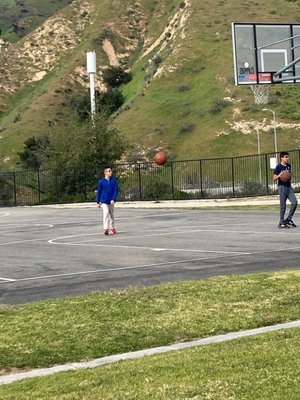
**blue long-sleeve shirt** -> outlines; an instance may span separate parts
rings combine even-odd
[[[111,200],[117,201],[118,191],[119,191],[118,187],[118,183],[116,179],[114,177],[110,177],[109,179],[104,178],[100,179],[98,183],[97,194],[96,198],[97,204],[101,203],[110,204]]]

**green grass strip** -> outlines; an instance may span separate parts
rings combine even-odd
[[[300,363],[299,328],[295,328],[237,340],[174,352],[163,355],[147,357],[140,359],[121,362],[89,370],[83,370],[75,372],[60,373],[49,377],[29,379],[0,387],[0,398],[7,400],[29,400],[36,399],[59,400],[103,400],[188,400],[258,400],[298,400],[300,383],[299,372]]]
[[[62,300],[40,302],[19,306],[1,306],[0,311],[0,369],[3,374],[12,370],[44,367],[71,362],[88,360],[114,354],[196,339],[223,333],[259,327],[299,319],[300,313],[300,270],[240,276],[227,276],[189,282],[162,285],[154,287],[135,287],[124,290],[93,294],[87,296]]]

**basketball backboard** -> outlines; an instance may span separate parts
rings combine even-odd
[[[234,63],[235,81],[236,85],[251,85],[283,83],[300,83],[300,24],[277,24],[255,23],[232,23],[232,32]]]

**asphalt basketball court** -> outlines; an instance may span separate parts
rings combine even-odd
[[[1,255],[0,278],[0,304],[13,304],[85,294],[95,291],[102,291],[114,288],[123,288],[135,285],[154,285],[162,283],[206,278],[217,275],[240,274],[298,268],[300,255],[300,229],[278,230],[278,213],[266,211],[245,211],[170,209],[116,208],[116,219],[117,235],[104,236],[102,232],[102,211],[94,207],[81,208],[20,207],[0,209],[0,251]]]
[[[297,268],[300,252],[299,238],[300,228],[281,230],[277,228],[278,212],[248,211],[183,210],[116,208],[118,235],[105,237],[102,232],[101,211],[95,208],[19,208],[0,210],[0,249],[1,255],[0,278],[0,304],[14,304],[52,298],[56,298],[136,285],[151,285],[182,280],[199,279],[222,274],[239,274]],[[263,107],[268,103],[268,85],[276,83],[299,83],[300,24],[274,24],[232,23],[235,85],[250,85],[254,93],[255,102]],[[277,153],[277,139],[275,125],[275,112],[268,108],[263,110],[273,114],[275,153]]]

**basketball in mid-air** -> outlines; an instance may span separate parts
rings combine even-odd
[[[284,170],[284,172],[283,170],[280,176],[280,180],[284,182],[289,182],[291,179],[291,174],[288,170]]]
[[[161,152],[156,153],[154,157],[154,160],[157,165],[164,165],[167,161],[167,157],[166,153],[161,151]]]

